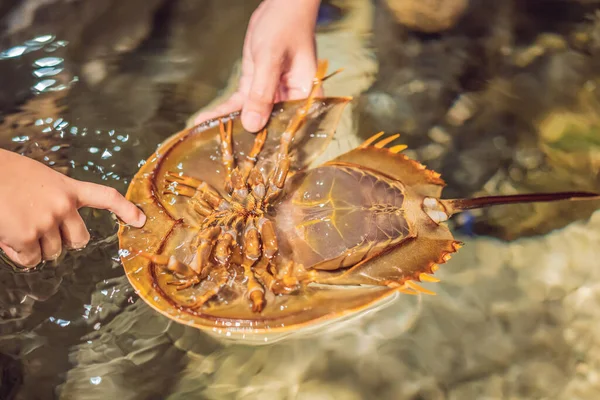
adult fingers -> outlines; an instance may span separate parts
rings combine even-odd
[[[61,225],[60,229],[65,246],[75,249],[80,249],[86,246],[90,239],[90,235],[84,222],[80,215],[77,211],[74,211],[66,217]]]
[[[0,247],[4,252],[9,259],[18,264],[20,264],[18,254],[13,248],[1,242],[0,243]]]
[[[267,55],[255,57],[254,70],[252,81],[248,95],[242,111],[242,123],[245,129],[251,132],[256,132],[264,127],[268,119],[273,106],[275,95],[281,76],[281,71],[282,67],[280,59]]]
[[[76,189],[78,201],[78,207],[90,207],[98,209],[105,209],[112,212],[125,223],[140,229],[145,223],[146,217],[141,210],[132,203],[125,199],[116,189],[88,182],[76,181]]]
[[[60,255],[62,251],[62,241],[59,228],[55,227],[49,231],[40,239],[41,252],[43,260],[53,260],[57,259]]]
[[[297,56],[290,71],[286,75],[285,80],[287,83],[287,93],[285,93],[283,100],[292,100],[306,98],[310,92],[317,69],[317,63],[316,54],[312,51],[309,50],[300,55]],[[316,92],[316,96],[323,96],[323,91],[322,87]]]
[[[303,99],[307,97],[310,91],[310,86],[309,86],[308,91],[305,86],[290,85],[285,91],[280,94],[280,101],[284,101],[293,100]],[[315,97],[322,97],[324,92],[322,86],[315,92]],[[312,82],[308,85],[312,85]]]
[[[32,243],[30,246],[20,249],[20,251],[17,251],[10,246],[4,243],[0,243],[0,247],[12,261],[24,267],[28,268],[32,268],[39,264],[42,261],[41,256],[41,251],[40,247],[39,242]]]
[[[241,109],[243,104],[243,96],[238,92],[236,92],[227,100],[223,103],[212,109],[201,113],[195,118],[194,123],[199,124],[211,119],[229,114],[233,112],[237,111]]]

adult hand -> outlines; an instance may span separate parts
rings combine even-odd
[[[146,219],[145,215],[133,204],[128,201],[115,189],[72,179],[55,171],[32,159],[4,150],[0,150],[0,170],[2,174],[0,178],[0,246],[7,256],[16,263],[26,267],[34,267],[43,260],[54,260],[62,254],[63,244],[71,248],[81,248],[86,246],[90,237],[88,230],[78,211],[82,207],[90,207],[110,210],[126,223],[136,227],[142,227]]]
[[[257,132],[264,127],[268,119],[274,103],[281,101],[303,98],[307,96],[310,90],[317,66],[315,38],[315,29],[320,0],[264,0],[252,15],[247,31],[243,50],[242,71],[238,89],[228,100],[212,110],[199,114],[194,122],[198,123],[242,109],[241,121],[245,129],[251,132]]]

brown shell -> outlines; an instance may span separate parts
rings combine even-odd
[[[236,290],[235,281],[231,285],[231,291],[222,295],[211,306],[191,311],[185,305],[195,288],[177,292],[167,284],[170,276],[146,258],[139,256],[139,252],[173,255],[182,260],[190,260],[189,244],[194,231],[191,227],[201,222],[184,199],[164,195],[160,188],[164,187],[166,171],[176,170],[205,181],[223,194],[224,169],[220,161],[218,122],[213,120],[178,133],[166,140],[141,168],[130,185],[126,197],[141,208],[148,217],[146,225],[140,230],[122,225],[119,230],[121,257],[127,277],[137,292],[150,306],[173,320],[212,332],[224,332],[228,335],[270,334],[290,331],[350,315],[390,298],[399,291],[410,292],[413,287],[406,282],[418,281],[457,250],[458,244],[445,226],[436,224],[423,212],[421,203],[424,197],[439,198],[444,184],[436,173],[384,146],[389,140],[375,144],[367,143],[327,163],[323,167],[350,168],[402,183],[405,193],[403,208],[412,233],[403,240],[381,248],[358,263],[327,271],[315,269],[320,285],[307,285],[298,294],[266,295],[266,305],[259,314],[248,307],[247,299]],[[296,135],[291,148],[293,156],[290,173],[296,174],[287,180],[284,197],[275,208],[274,220],[280,221],[294,193],[308,174],[300,172],[322,152],[330,141],[341,114],[350,98],[322,98],[316,100],[307,117],[307,121]],[[306,101],[301,100],[276,104],[267,127],[267,141],[256,162],[266,176],[273,168],[274,155],[279,147],[279,140],[290,118]],[[249,153],[256,135],[243,130],[238,112],[222,119],[233,122],[233,150],[236,161]],[[302,242],[293,231],[276,222],[277,237],[283,247],[292,248],[287,255],[281,250],[277,263],[294,258],[293,251],[302,252]]]

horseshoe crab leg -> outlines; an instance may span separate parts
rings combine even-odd
[[[234,201],[245,205],[253,199],[248,199],[249,191],[247,180],[256,163],[257,157],[264,145],[266,138],[266,129],[263,129],[256,137],[252,148],[241,168],[235,164],[235,160],[233,156],[232,123],[230,119],[225,128],[221,120],[219,125],[220,129],[221,149],[223,162],[226,172],[225,190],[231,196]]]
[[[258,312],[262,311],[265,302],[264,295],[264,289],[254,275],[252,268],[260,257],[262,256],[260,240],[260,236],[258,230],[254,224],[253,219],[249,219],[246,225],[244,236],[243,256],[244,258],[242,265],[247,282],[248,291],[247,295],[252,305],[253,312]]]
[[[276,254],[278,250],[278,244],[274,229],[271,221],[263,217],[258,220],[258,227],[263,248],[263,254],[255,268],[255,272],[258,277],[265,285],[265,286],[275,294],[287,294],[292,292],[297,289],[298,285],[297,278],[290,276],[285,276],[280,279],[273,276],[268,270],[268,268]]]
[[[225,265],[229,260],[231,256],[232,248],[234,244],[235,236],[235,232],[232,230],[223,231],[219,235],[217,241],[216,246],[214,250],[214,258],[218,261],[220,265]]]
[[[252,202],[250,209],[253,209],[260,205],[262,202],[266,193],[266,189],[263,176],[259,170],[254,168],[249,172],[248,183],[252,191],[252,196],[249,200],[253,201]]]
[[[239,169],[236,167],[228,177],[228,182],[225,184],[229,187],[227,189],[231,196],[233,200],[239,203],[244,202],[249,194],[248,189]]]
[[[149,253],[145,252],[140,252],[139,255],[147,259],[166,270],[183,276],[187,278],[192,278],[195,276],[195,272],[187,265],[179,261],[173,256],[162,255]]]
[[[233,147],[232,138],[232,121],[230,118],[227,122],[227,126],[225,127],[221,118],[219,121],[219,128],[220,132],[221,144],[222,161],[224,166],[226,170],[226,174],[229,178],[234,167]]]
[[[196,256],[195,265],[191,266],[199,277],[199,279],[204,279],[208,274],[211,263],[210,258],[216,243],[216,241],[221,232],[221,227],[212,227],[202,231],[198,236],[195,245],[197,246],[196,251]]]
[[[168,282],[168,284],[176,286],[178,291],[186,289],[200,283],[200,279],[196,276],[194,276],[194,277],[178,281],[176,281]]]
[[[321,87],[324,81],[335,74],[339,71],[333,73],[326,77],[325,75],[328,65],[327,61],[322,60],[319,63],[313,83],[305,104],[299,108],[281,137],[281,141],[277,164],[268,180],[268,186],[266,195],[264,202],[268,204],[278,197],[282,190],[290,167],[289,147],[293,140],[295,135],[305,122],[308,113],[314,102],[317,92]]]
[[[139,255],[148,259],[155,264],[165,270],[183,276],[183,279],[169,282],[167,283],[169,284],[177,286],[177,290],[182,290],[190,287],[200,282],[198,277],[192,267],[175,259],[175,256],[170,256],[154,254],[144,252],[140,252]]]
[[[233,123],[231,119],[227,121],[227,126],[225,127],[221,118],[219,121],[220,139],[222,162],[225,169],[225,183],[224,187],[226,192],[231,195],[234,201],[240,202],[244,200],[248,193],[245,183],[237,166],[235,166],[235,160],[233,154],[233,141],[232,139]]]
[[[296,278],[289,276],[285,276],[282,278],[277,278],[270,273],[267,269],[270,264],[268,257],[262,257],[255,266],[254,269],[255,276],[262,282],[264,287],[268,288],[274,295],[287,294],[291,294],[299,288],[299,282]]]
[[[246,161],[242,166],[241,172],[240,173],[244,188],[247,190],[239,195],[245,194],[244,203],[249,210],[253,211],[260,205],[265,195],[265,188],[263,175],[256,167],[257,158],[265,143],[267,135],[267,130],[265,127],[256,137],[252,149],[246,157]],[[248,194],[248,189],[251,189],[251,195]]]
[[[206,280],[203,282],[210,282],[212,285],[202,295],[198,296],[195,303],[188,307],[192,309],[197,309],[201,307],[212,298],[218,294],[221,290],[227,283],[229,275],[228,271],[224,266],[220,265],[214,270],[209,277],[212,280]]]
[[[257,222],[258,228],[255,224],[253,218],[248,221],[244,232],[243,261],[242,265],[247,282],[248,291],[247,294],[254,312],[260,312],[264,307],[265,301],[264,294],[266,288],[276,294],[289,294],[298,288],[298,282],[295,278],[286,276],[284,279],[279,279],[273,276],[267,269],[278,249],[277,243],[271,221],[261,216]]]
[[[201,230],[195,242],[196,252],[196,257],[189,265],[176,260],[174,256],[161,255],[146,253],[140,253],[140,255],[148,259],[162,268],[175,273],[184,277],[183,279],[169,282],[169,284],[177,286],[177,290],[182,290],[190,287],[200,282],[208,276],[211,266],[210,257],[214,248],[216,240],[222,229],[216,226]]]
[[[258,134],[257,134],[254,142],[253,147],[250,152],[246,157],[246,162],[242,164],[241,174],[244,182],[247,182],[250,173],[254,168],[257,161],[257,157],[262,150],[266,141],[267,133],[267,129],[265,128]]]
[[[167,194],[182,195],[190,198],[195,202],[195,206],[199,209],[210,213],[210,209],[218,211],[228,210],[231,206],[230,203],[223,198],[215,189],[205,182],[179,173],[167,172],[166,183],[178,183],[177,189],[168,187],[162,193]]]

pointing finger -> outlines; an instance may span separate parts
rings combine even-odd
[[[90,207],[98,209],[105,209],[110,211],[127,224],[140,229],[145,223],[146,217],[141,210],[132,203],[125,199],[116,189],[88,182],[77,181],[76,187],[79,207]]]

